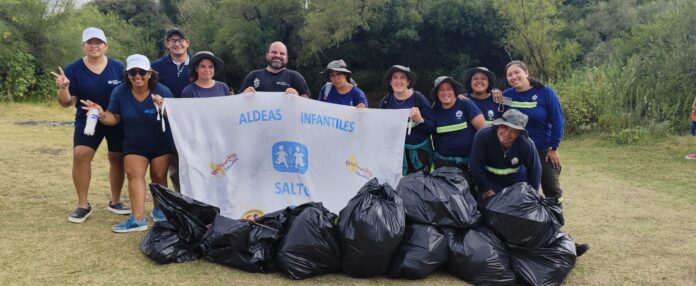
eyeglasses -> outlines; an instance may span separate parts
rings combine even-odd
[[[184,38],[171,38],[167,40],[169,42],[167,43],[174,44],[182,44],[187,40]]]
[[[148,71],[141,69],[131,69],[127,71],[127,74],[132,77],[134,77],[137,75],[141,75],[139,76],[144,77],[148,72]]]

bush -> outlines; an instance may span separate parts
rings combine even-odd
[[[612,132],[611,137],[616,144],[623,145],[627,145],[634,144],[642,140],[645,136],[649,134],[644,128],[636,127],[638,128],[629,128],[621,130],[617,132]]]

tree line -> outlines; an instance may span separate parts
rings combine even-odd
[[[411,67],[419,77],[414,88],[429,93],[434,77],[447,74],[459,80],[468,68],[485,65],[498,75],[497,86],[507,88],[503,66],[512,59],[521,59],[529,64],[531,75],[556,89],[564,107],[569,132],[579,132],[599,130],[621,132],[684,132],[689,124],[688,115],[696,86],[693,78],[696,71],[696,39],[691,31],[696,23],[696,2],[687,0],[298,0],[95,0],[78,6],[74,0],[2,0],[0,6],[0,100],[31,100],[55,97],[55,87],[47,73],[81,56],[80,35],[84,27],[95,26],[104,30],[108,36],[109,55],[122,61],[130,54],[143,53],[153,60],[164,54],[164,31],[171,27],[182,27],[190,39],[192,51],[210,50],[227,62],[221,79],[236,89],[249,71],[265,66],[263,54],[271,42],[281,40],[288,46],[290,58],[289,67],[298,70],[305,76],[314,94],[326,80],[321,72],[329,61],[343,58],[354,73],[354,77],[373,103],[384,95],[383,74],[390,65],[399,64]]]

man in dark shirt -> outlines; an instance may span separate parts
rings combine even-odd
[[[189,71],[188,66],[191,55],[189,48],[190,42],[183,31],[177,28],[172,28],[167,31],[165,41],[165,45],[169,53],[159,59],[152,64],[152,69],[158,72],[159,82],[170,89],[175,98],[180,98],[183,88],[189,84]]]
[[[152,64],[152,69],[158,72],[159,82],[169,88],[175,98],[180,98],[183,90],[189,83],[189,70],[188,65],[191,58],[191,54],[189,50],[190,41],[182,30],[178,28],[173,28],[166,31],[165,45],[169,53],[160,58]],[[169,172],[170,179],[172,180],[172,188],[179,193],[180,182],[179,184],[178,159],[178,155],[175,151],[171,156]]]
[[[541,162],[535,145],[529,137],[525,128],[528,119],[526,115],[515,109],[509,109],[501,117],[493,121],[491,126],[478,131],[474,138],[470,161],[470,168],[483,199],[493,196],[504,188],[518,182],[526,182],[535,189],[539,190],[541,179]],[[581,256],[590,249],[590,244],[576,244],[576,256]]]
[[[281,42],[275,42],[270,45],[268,50],[265,55],[268,66],[263,69],[255,70],[248,74],[242,84],[240,90],[244,93],[255,93],[256,91],[277,92],[283,92],[302,96],[310,99],[310,91],[304,77],[296,71],[285,68],[288,62],[287,47]]]
[[[541,175],[541,165],[538,153],[534,144],[529,138],[525,129],[528,117],[517,110],[512,109],[505,112],[502,117],[493,121],[491,126],[478,131],[474,138],[470,159],[470,167],[482,198],[488,198],[506,187],[518,182],[525,182],[538,190],[540,185]]]

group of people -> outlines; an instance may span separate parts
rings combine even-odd
[[[91,162],[103,138],[107,140],[111,197],[107,209],[118,214],[130,214],[128,218],[113,227],[114,232],[142,231],[148,228],[145,212],[146,174],[149,168],[151,182],[167,186],[167,173],[171,176],[174,190],[178,190],[178,160],[170,129],[165,120],[161,107],[162,98],[227,96],[233,92],[225,83],[213,79],[223,70],[224,62],[208,50],[192,54],[189,49],[190,41],[181,29],[173,28],[166,32],[165,45],[169,53],[151,64],[147,57],[137,54],[127,57],[126,66],[107,56],[107,38],[101,29],[90,27],[83,31],[81,45],[85,56],[53,74],[58,88],[58,101],[63,107],[76,106],[72,175],[78,197],[78,207],[67,217],[70,222],[81,223],[93,212],[87,196],[91,177]],[[388,94],[379,101],[379,109],[410,109],[403,159],[403,174],[445,166],[459,167],[480,199],[492,196],[508,185],[523,181],[543,191],[546,197],[560,198],[562,193],[558,180],[562,169],[558,149],[562,139],[564,120],[560,102],[553,89],[531,78],[526,63],[512,60],[504,69],[510,87],[503,92],[495,88],[496,78],[494,73],[483,67],[472,68],[465,73],[462,84],[448,76],[437,77],[428,96],[413,89],[417,76],[408,66],[394,65],[387,70],[383,78]],[[286,46],[281,42],[273,42],[265,53],[267,67],[249,72],[239,90],[243,93],[254,93],[258,91],[279,92],[312,98],[308,85],[301,73],[287,68],[288,54]],[[324,72],[327,80],[315,98],[325,102],[367,108],[368,102],[364,92],[359,89],[343,59],[328,62]],[[83,135],[88,110],[95,110],[99,120],[94,135]],[[120,200],[124,177],[128,177],[128,187],[131,209]],[[150,215],[154,221],[167,219],[155,204]]]

